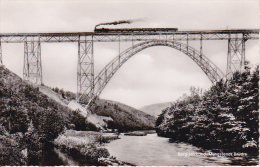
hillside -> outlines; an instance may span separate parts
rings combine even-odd
[[[92,115],[97,115],[102,117],[99,118],[101,118],[108,124],[107,128],[110,129],[118,129],[122,131],[135,130],[150,129],[154,129],[155,127],[155,117],[148,114],[139,110],[133,108],[124,104],[109,100],[99,99],[95,101],[95,103],[90,109],[91,112],[88,112]],[[58,97],[62,98],[62,101],[70,101],[70,103],[75,100],[76,95],[74,93],[60,89],[56,88],[51,89],[60,95]],[[86,99],[82,98],[81,101],[82,104],[87,104]]]
[[[71,111],[71,110],[49,98],[39,91],[39,88],[29,84],[24,81],[18,76],[3,66],[0,66],[0,149],[0,165],[24,165],[28,164],[36,166],[41,154],[42,147],[47,143],[51,142],[68,126],[69,122],[72,122],[75,116]]]
[[[96,128],[94,129],[106,129],[107,125],[105,121],[103,120],[110,119],[111,118],[102,117],[95,114],[93,114],[88,110],[73,100],[69,101],[68,99],[65,99],[65,95],[63,94],[58,93],[48,87],[44,86],[38,86],[40,91],[44,94],[58,103],[69,108],[70,109],[74,111],[78,111],[79,114],[85,118],[87,122],[95,126]],[[85,126],[80,128],[76,130],[86,130]],[[84,126],[85,122],[84,124],[82,120],[82,126]]]
[[[58,120],[56,122],[63,121],[67,121],[69,112],[72,112],[66,106],[59,104],[61,103],[56,103],[53,99],[49,98],[41,92],[38,87],[31,85],[24,81],[18,76],[3,66],[0,66],[0,96],[1,100],[0,107],[1,110],[0,125],[4,126],[9,132],[14,133],[18,131],[22,131],[23,132],[27,130],[30,121],[37,127],[38,125],[40,129],[42,125],[40,125],[45,120],[37,120],[42,118],[38,117],[53,111],[53,114],[60,117],[64,117],[64,119]],[[4,120],[5,117],[8,117],[8,119]]]
[[[166,108],[171,106],[171,102],[164,102],[166,103],[161,103],[153,104],[146,106],[143,107],[139,109],[139,110],[144,112],[153,116],[158,117],[158,115],[162,113],[162,110]]]
[[[150,129],[154,129],[155,127],[155,117],[152,116],[136,109],[121,103],[109,100],[108,100],[99,99],[95,101],[95,104],[91,109],[92,112],[97,114],[98,115],[107,116],[111,117],[114,121],[112,122],[108,122],[108,128],[113,129],[119,129],[119,131],[135,130]]]

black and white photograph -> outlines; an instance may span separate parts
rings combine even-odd
[[[255,0],[0,0],[0,166],[259,166],[259,42],[260,0]]]

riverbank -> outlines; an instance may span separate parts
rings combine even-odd
[[[101,165],[105,166],[110,165],[117,166],[121,166],[125,165],[130,166],[134,166],[134,164],[129,163],[122,161],[117,160],[116,158],[111,156],[106,148],[104,148],[104,144],[110,142],[111,140],[115,140],[118,139],[118,135],[109,133],[105,133],[90,131],[83,131],[67,130],[64,134],[60,135],[54,142],[55,147],[59,149],[62,152],[68,155],[74,159],[80,164],[78,165],[96,166]]]
[[[156,133],[156,130],[140,130],[142,131],[138,130],[140,131],[132,131],[124,133],[124,135],[129,136],[146,136],[148,134],[152,134]]]

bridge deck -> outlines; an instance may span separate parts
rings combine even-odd
[[[167,32],[159,32],[161,31],[155,32],[117,32],[119,33],[114,32],[106,33],[88,32],[66,32],[48,33],[0,33],[0,36],[67,36],[65,35],[72,36],[76,36],[80,35],[83,36],[102,35],[113,35],[117,34],[128,35],[149,34],[147,35],[160,34],[228,34],[247,33],[259,33],[259,29],[234,29],[232,30],[193,30],[185,31]]]
[[[153,32],[112,32],[108,33],[88,32],[70,32],[48,33],[4,33],[0,34],[0,42],[7,43],[11,42],[16,43],[27,41],[31,41],[50,42],[77,42],[80,40],[84,40],[98,42],[105,42],[126,41],[144,41],[153,39],[182,40],[226,40],[231,38],[244,39],[244,38],[249,39],[259,39],[259,29],[235,29],[231,30],[197,30],[185,31],[167,32],[163,31]],[[40,39],[33,39],[38,38]]]

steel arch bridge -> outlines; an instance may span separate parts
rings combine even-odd
[[[259,39],[259,29],[253,29],[220,30],[194,31],[161,31],[158,29],[144,29],[147,31],[133,32],[122,31],[114,32],[90,32],[68,33],[36,33],[4,34],[0,34],[0,65],[3,64],[2,57],[2,50],[1,43],[24,43],[24,64],[23,75],[24,79],[38,85],[43,83],[42,73],[41,52],[41,43],[46,42],[50,43],[55,42],[78,42],[78,53],[77,86],[77,101],[84,95],[87,95],[90,103],[94,98],[99,96],[106,85],[118,69],[129,59],[137,53],[147,48],[157,46],[167,46],[173,48],[182,52],[188,56],[197,64],[213,83],[218,81],[224,78],[229,79],[235,71],[240,71],[239,72],[243,71],[245,63],[245,42],[248,40],[255,40]],[[226,75],[212,62],[203,54],[203,47],[202,42],[205,40],[226,40],[228,48],[227,59],[227,64]],[[99,42],[119,42],[119,55],[106,65],[100,73],[96,76],[94,76],[94,53],[93,44]],[[120,50],[120,42],[126,42],[131,43],[130,47],[122,52]],[[199,51],[189,45],[189,41],[200,41],[200,46]]]
[[[120,55],[116,57],[106,65],[100,73],[95,77],[94,82],[95,87],[94,88],[94,95],[93,97],[89,97],[90,99],[95,98],[95,97],[100,95],[102,91],[105,87],[109,81],[121,66],[129,59],[137,53],[147,48],[155,46],[167,46],[173,48],[182,52],[189,56],[203,71],[208,77],[211,81],[213,83],[217,82],[225,77],[224,73],[212,62],[206,57],[198,51],[191,47],[185,44],[183,44],[179,42],[174,41],[156,40],[150,40],[152,41],[148,41],[140,43],[139,43],[131,47],[120,53]],[[89,92],[89,90],[86,91]]]

